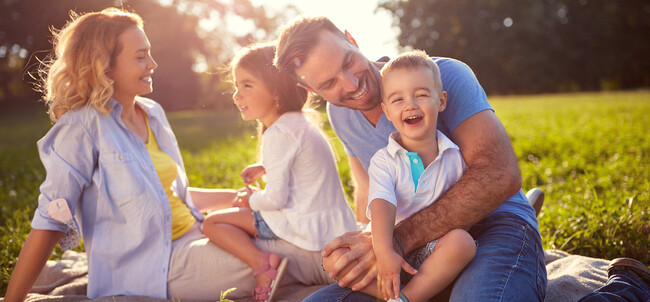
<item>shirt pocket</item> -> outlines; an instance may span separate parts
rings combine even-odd
[[[99,188],[104,190],[114,202],[132,200],[137,196],[143,194],[145,187],[144,177],[146,177],[146,173],[140,166],[135,154],[129,152],[115,151],[101,152],[99,159],[100,161],[100,172],[103,178],[102,185],[105,188]]]

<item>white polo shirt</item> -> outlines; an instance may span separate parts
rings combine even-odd
[[[374,199],[381,198],[395,205],[397,209],[395,223],[399,222],[431,204],[450,187],[459,180],[467,166],[458,147],[441,132],[437,130],[437,138],[439,153],[435,160],[426,167],[417,182],[417,190],[412,171],[412,166],[421,165],[419,157],[415,156],[408,157],[406,150],[397,142],[401,136],[397,131],[390,135],[388,145],[375,153],[370,162],[369,173],[369,195],[368,206],[366,215],[370,220],[371,216],[370,205]]]

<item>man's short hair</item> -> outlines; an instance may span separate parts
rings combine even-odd
[[[381,75],[384,76],[388,72],[395,69],[400,68],[413,69],[421,67],[432,71],[433,79],[436,87],[442,91],[443,87],[442,86],[440,71],[438,65],[422,50],[414,50],[401,54],[384,65],[380,71]]]
[[[339,30],[327,17],[304,17],[300,16],[295,19],[289,24],[282,28],[278,41],[276,54],[274,60],[274,65],[282,72],[295,76],[295,69],[305,62],[308,55],[319,41],[321,30],[327,30],[338,35],[343,39],[346,39],[345,34]]]

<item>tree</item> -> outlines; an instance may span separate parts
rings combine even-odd
[[[462,60],[472,67],[488,93],[527,93],[648,87],[650,82],[650,43],[645,42],[650,34],[650,5],[641,0],[617,2],[597,0],[546,0],[542,1],[524,0],[440,0],[434,1],[410,0],[406,1],[385,1],[378,6],[393,13],[395,25],[402,29],[398,39],[405,49],[413,48],[422,49],[434,56],[448,56]]]
[[[29,77],[28,72],[33,72],[38,65],[37,57],[43,58],[51,48],[49,30],[50,26],[60,28],[68,18],[70,9],[81,11],[94,10],[98,7],[106,7],[113,1],[62,1],[58,2],[50,1],[30,1],[8,0],[0,3],[0,104],[3,108],[28,106],[35,103],[39,96],[32,91],[29,82],[35,81]]]
[[[32,90],[33,79],[28,76],[35,73],[40,62],[52,50],[50,28],[60,29],[69,19],[69,11],[82,12],[97,11],[116,4],[141,15],[145,21],[145,30],[152,44],[152,55],[159,65],[154,74],[154,93],[149,96],[162,104],[168,110],[195,108],[202,106],[230,106],[230,96],[224,93],[224,86],[222,76],[217,73],[232,56],[235,49],[254,40],[269,38],[280,21],[279,16],[268,16],[263,7],[255,7],[247,0],[236,0],[231,4],[213,0],[174,0],[166,6],[155,0],[123,0],[117,2],[113,0],[59,0],[55,1],[39,0],[5,0],[0,3],[0,106],[6,109],[10,107],[24,107],[33,108],[40,96]],[[251,30],[238,35],[228,31],[226,20],[233,17],[252,23]],[[207,20],[216,25],[211,28],[199,25]]]

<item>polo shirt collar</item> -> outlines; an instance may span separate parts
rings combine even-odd
[[[401,140],[401,136],[399,132],[393,132],[389,137],[388,141],[387,150],[389,154],[394,158],[400,149],[403,153],[409,152],[401,146],[397,141]],[[455,144],[448,138],[438,130],[436,131],[439,153],[438,157],[444,152],[448,149],[454,149],[459,150],[459,147]]]
[[[404,150],[405,153],[406,151],[397,141],[401,139],[401,136],[399,132],[393,132],[389,137],[388,141],[387,150],[389,154],[394,158],[399,150]]]

